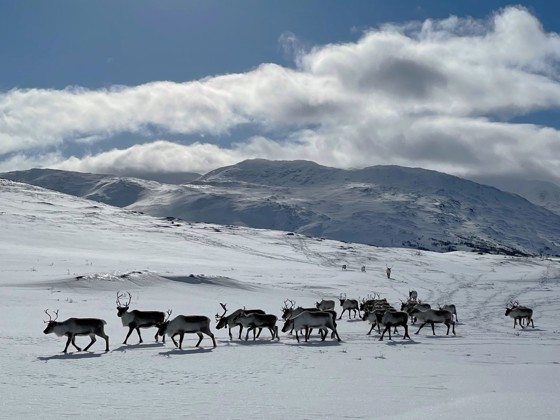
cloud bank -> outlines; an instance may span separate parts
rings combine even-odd
[[[394,164],[439,170],[456,175],[513,173],[557,181],[556,174],[560,172],[560,132],[552,127],[512,122],[513,117],[560,110],[560,36],[545,32],[538,20],[522,7],[509,7],[482,21],[451,16],[447,19],[387,25],[365,31],[357,42],[302,48],[293,34],[283,34],[284,51],[293,54],[294,68],[265,63],[246,73],[222,75],[184,83],[158,81],[138,86],[115,86],[97,91],[73,86],[63,90],[15,89],[0,94],[0,170],[13,170],[39,166],[100,173],[207,171],[249,158],[288,159],[309,159],[325,165],[346,168],[385,164]],[[114,138],[124,133],[138,137],[138,143],[125,149],[116,148]],[[80,152],[67,155],[68,144]],[[88,152],[93,144],[98,152]],[[182,141],[171,140],[181,135]]]

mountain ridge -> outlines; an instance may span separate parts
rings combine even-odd
[[[326,167],[310,161],[271,161],[256,159],[216,169],[187,184],[173,185],[138,179],[47,170],[21,171],[0,176],[91,199],[160,217],[174,217],[193,222],[204,222],[297,232],[306,235],[386,247],[403,247],[443,252],[468,249],[475,251],[517,255],[560,255],[560,216],[521,197],[495,188],[439,172],[418,168],[409,168],[391,165],[348,170]]]

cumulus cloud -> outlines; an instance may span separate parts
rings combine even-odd
[[[546,33],[537,18],[521,7],[508,7],[483,20],[451,16],[447,19],[387,25],[365,31],[356,42],[302,48],[295,35],[286,33],[281,36],[281,46],[294,57],[295,69],[266,63],[246,73],[222,75],[185,83],[157,82],[132,87],[120,86],[97,90],[72,87],[62,90],[16,89],[0,94],[0,154],[6,156],[0,167],[36,163],[65,169],[124,174],[128,171],[159,172],[193,171],[204,172],[248,158],[291,159],[309,159],[325,165],[340,167],[360,167],[378,164],[394,164],[425,167],[459,175],[525,172],[553,179],[560,168],[559,155],[560,133],[555,128],[507,122],[510,118],[543,110],[557,110],[560,106],[560,38],[557,33]],[[167,140],[146,140],[168,138],[177,133],[188,136],[209,134],[214,139],[227,138],[238,127],[250,127],[253,134],[225,145],[223,140],[210,143],[181,144]],[[61,145],[73,144],[76,148],[80,139],[82,143],[94,144],[103,151],[94,155],[61,156]],[[110,140],[122,132],[138,135],[142,143],[123,150],[116,150]],[[48,154],[49,158],[29,158],[39,152]]]

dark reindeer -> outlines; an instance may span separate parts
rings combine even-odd
[[[78,336],[88,335],[90,337],[91,341],[87,347],[83,349],[86,352],[93,344],[96,340],[95,335],[105,338],[106,346],[105,352],[109,352],[109,337],[105,334],[104,329],[105,321],[101,319],[91,318],[70,318],[62,322],[57,322],[58,314],[58,310],[54,312],[55,318],[53,319],[46,309],[45,312],[49,317],[49,321],[43,321],[48,324],[43,332],[46,334],[54,333],[58,336],[67,336],[67,341],[63,353],[67,353],[67,350],[70,343],[79,351],[82,351],[82,349],[75,344],[75,337]]]
[[[163,323],[158,326],[158,335],[163,337],[167,334],[171,339],[176,347],[182,350],[182,345],[185,333],[195,333],[198,335],[199,339],[195,346],[198,347],[203,338],[203,334],[208,335],[212,340],[214,349],[216,347],[216,343],[214,335],[210,329],[210,320],[208,317],[200,315],[188,315],[190,316],[180,315],[176,316],[173,320],[169,321],[172,310],[167,311],[168,316]],[[179,338],[178,344],[175,338],[178,334]]]
[[[130,328],[123,343],[127,345],[127,341],[133,331],[136,330],[139,338],[139,343],[143,343],[140,331],[140,328],[144,328],[159,327],[165,320],[165,316],[164,312],[156,311],[142,311],[136,310],[128,311],[132,296],[129,292],[123,293],[117,292],[117,298],[116,302],[117,306],[117,314],[121,319],[123,326]],[[119,300],[128,295],[128,301],[124,304]],[[158,335],[157,331],[154,337],[157,343],[158,341]],[[163,336],[162,342],[165,342],[165,336]]]

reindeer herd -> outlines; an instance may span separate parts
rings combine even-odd
[[[330,332],[331,339],[341,340],[337,328],[337,321],[341,320],[344,313],[348,312],[348,319],[360,319],[372,325],[366,335],[371,334],[376,326],[381,342],[387,332],[392,341],[391,330],[397,335],[399,327],[403,329],[402,339],[410,339],[408,331],[409,325],[419,324],[417,335],[427,323],[431,326],[433,335],[435,335],[435,323],[447,326],[446,336],[451,331],[455,335],[455,325],[458,321],[456,306],[450,303],[434,309],[430,305],[419,300],[417,292],[411,289],[407,301],[401,301],[400,310],[394,307],[376,293],[362,299],[347,299],[346,294],[341,294],[338,301],[342,310],[337,316],[335,301],[324,299],[309,307],[296,306],[295,301],[286,299],[281,310],[283,323],[282,332],[294,334],[299,344],[301,333],[305,342],[309,340],[314,329],[318,331],[322,342]],[[212,339],[213,347],[217,347],[215,337],[211,330],[211,319],[202,315],[179,315],[170,320],[172,312],[128,310],[133,296],[128,292],[117,292],[117,315],[121,320],[123,326],[129,329],[122,344],[126,344],[132,332],[136,330],[140,343],[143,343],[140,329],[156,327],[157,331],[154,338],[157,343],[160,336],[164,344],[166,335],[170,337],[176,348],[181,349],[185,334],[197,334],[199,339],[195,346],[198,348],[205,334]],[[239,328],[238,339],[242,339],[242,331],[246,329],[245,342],[252,331],[255,341],[265,328],[270,332],[271,340],[280,340],[277,316],[258,309],[238,309],[227,315],[228,310],[225,303],[220,303],[223,313],[215,315],[216,329],[228,328],[229,339],[233,339],[232,328]],[[70,318],[62,322],[58,322],[58,310],[52,314],[45,310],[48,317],[44,334],[52,333],[68,338],[63,352],[66,353],[71,343],[77,351],[83,351],[75,342],[76,336],[89,336],[91,341],[83,350],[87,351],[95,342],[97,335],[105,340],[105,351],[109,352],[109,337],[104,333],[105,320],[94,318]],[[534,329],[533,310],[521,305],[516,301],[511,301],[507,305],[505,315],[514,319],[514,329],[518,324],[522,329],[531,325]]]

